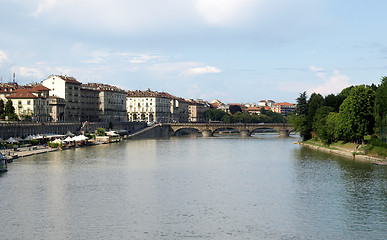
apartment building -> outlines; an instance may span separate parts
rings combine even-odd
[[[6,100],[11,100],[17,116],[22,120],[30,120],[38,122],[46,122],[50,120],[49,109],[49,98],[48,100],[49,89],[41,85],[36,85],[32,87],[30,86],[26,86],[22,88],[15,89],[11,94],[6,96]]]
[[[83,85],[83,88],[93,89],[99,92],[99,120],[103,122],[120,122],[127,121],[126,108],[126,92],[118,87],[106,84],[98,83],[89,83]]]
[[[42,81],[42,85],[50,89],[49,96],[56,96],[65,99],[65,103],[64,122],[79,122],[81,119],[81,109],[80,102],[81,94],[80,96],[81,83],[74,78],[75,77],[71,77],[64,75],[51,75],[46,79]]]
[[[156,122],[165,123],[171,121],[171,114],[170,110],[171,106],[171,102],[169,98],[165,94],[153,91],[149,89],[145,91],[136,90],[138,91],[127,91],[127,108],[126,106],[128,121],[135,121]]]

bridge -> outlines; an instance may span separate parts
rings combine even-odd
[[[284,137],[288,137],[293,128],[290,124],[286,123],[169,123],[170,126],[174,133],[180,130],[185,129],[195,129],[201,132],[204,137],[208,137],[213,136],[213,134],[216,130],[225,129],[233,129],[239,132],[242,136],[246,137],[250,136],[255,130],[260,129],[272,129],[279,132],[280,136]]]

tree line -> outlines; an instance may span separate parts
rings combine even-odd
[[[368,135],[373,135],[380,138],[382,135],[382,130],[386,127],[387,117],[387,77],[382,77],[381,82],[378,86],[374,85],[364,85],[352,86],[344,89],[338,94],[330,94],[324,97],[321,94],[313,93],[308,100],[306,92],[301,93],[297,100],[295,115],[289,116],[289,121],[300,134],[304,141],[316,137],[328,145],[337,141],[351,142],[360,144],[364,142],[364,137]]]
[[[260,110],[260,114],[251,114],[242,110],[240,106],[231,105],[229,111],[230,109],[230,114],[219,109],[210,109],[204,112],[204,116],[207,121],[218,121],[228,123],[283,123],[287,121],[287,120],[282,114],[266,110],[262,107]]]

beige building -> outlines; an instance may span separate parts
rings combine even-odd
[[[49,105],[50,111],[49,109],[50,117],[52,122],[64,122],[65,108],[65,99],[55,96],[49,96]]]
[[[83,84],[81,87],[81,120],[82,122],[86,121],[91,122],[99,122],[99,94],[100,92],[92,87],[86,86],[88,85]]]
[[[126,92],[118,87],[110,85],[98,83],[90,83],[83,85],[84,89],[85,87],[96,90],[99,92],[99,120],[105,122],[120,122],[127,121],[126,114]]]
[[[188,100],[187,100],[189,105],[188,106],[189,118],[189,122],[205,122],[204,113],[205,111],[209,109],[209,107],[207,107],[205,103],[192,100],[192,99]]]
[[[148,90],[146,91],[127,91],[127,105],[126,109],[127,111],[128,121],[134,122],[135,121],[142,121],[150,123],[155,122],[165,123],[171,121],[171,114],[170,109],[171,107],[170,100],[165,94],[153,91]]]
[[[46,87],[50,89],[49,96],[56,96],[65,99],[65,107],[64,122],[79,122],[81,117],[80,94],[81,83],[77,81],[74,77],[71,77],[59,75],[51,75],[46,79],[41,82]]]
[[[11,100],[13,105],[15,109],[15,113],[18,115],[19,119],[26,120],[30,120],[38,122],[45,122],[49,121],[50,117],[49,112],[49,102],[48,95],[49,89],[41,85],[37,85],[33,87],[18,88],[5,98]]]
[[[285,116],[286,116],[290,113],[295,111],[295,104],[293,104],[286,102],[280,102],[282,103],[277,103],[272,107],[272,111],[279,113],[280,113]]]

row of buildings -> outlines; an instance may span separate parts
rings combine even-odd
[[[217,108],[227,112],[229,105],[222,104],[219,100],[215,100],[210,103],[204,101],[200,99],[196,100],[177,97],[165,92],[152,91],[149,89],[145,91],[126,91],[115,86],[98,83],[91,83],[83,84],[73,77],[58,75],[52,75],[38,84],[32,84],[21,86],[15,83],[0,83],[0,98],[4,101],[11,100],[15,109],[15,112],[21,120],[28,119],[37,122],[82,122],[86,121],[93,122],[113,122],[134,121],[157,122],[204,122],[204,112],[210,108]],[[271,100],[263,100],[256,105],[252,104],[242,105],[243,109],[251,113],[259,113],[260,107],[265,107],[265,109],[286,114],[290,111],[294,111],[294,105],[289,103],[283,103],[277,104]]]

